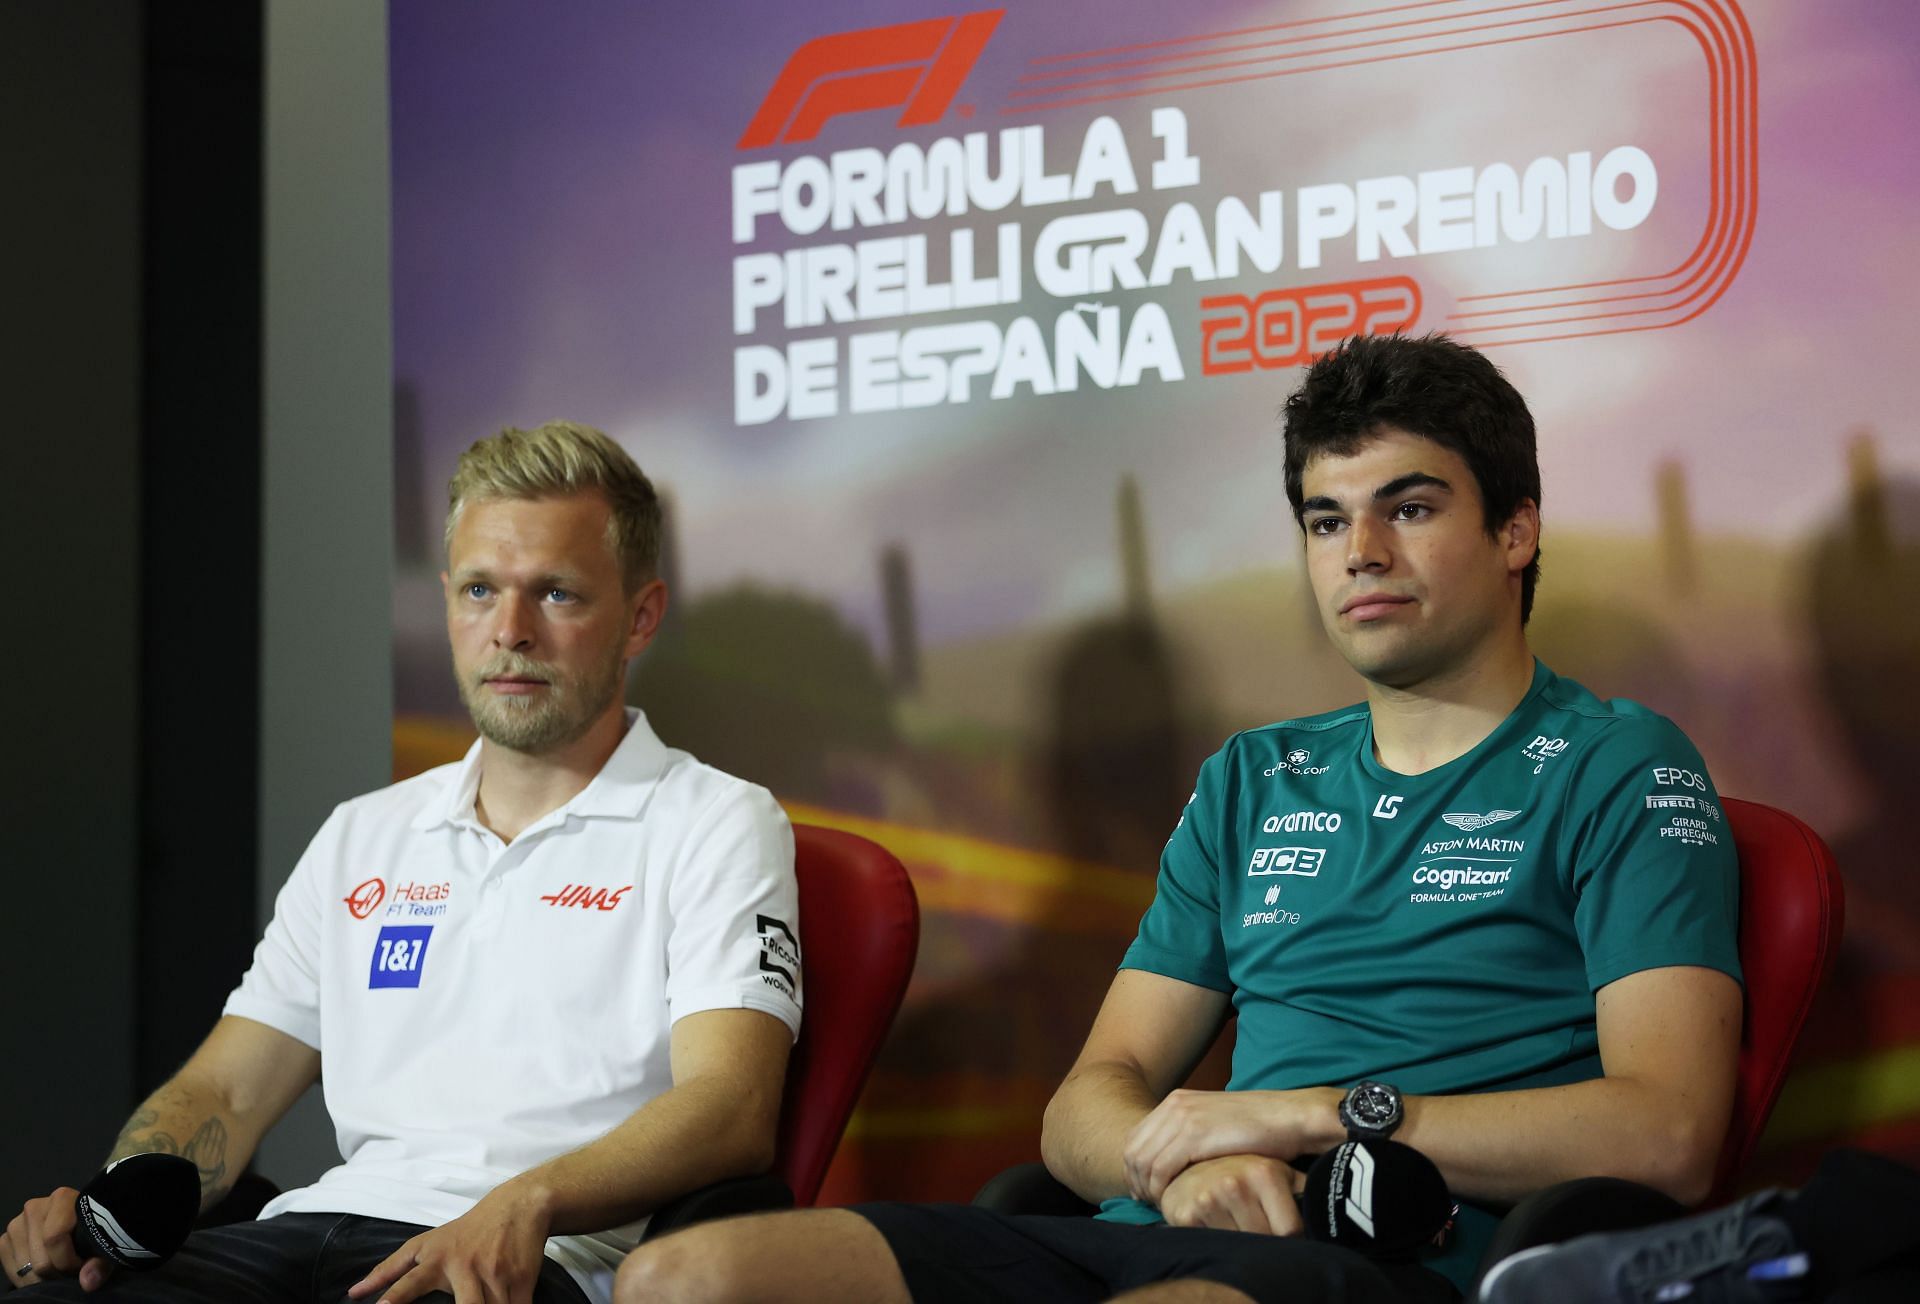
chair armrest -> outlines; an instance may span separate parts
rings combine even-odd
[[[781,1177],[770,1173],[757,1176],[724,1180],[696,1189],[661,1206],[652,1216],[641,1238],[643,1243],[696,1223],[736,1215],[790,1209],[795,1205],[793,1194]]]
[[[1059,1216],[1087,1216],[1096,1212],[1098,1207],[1085,1201],[1052,1176],[1042,1163],[1034,1162],[1011,1167],[994,1176],[979,1191],[972,1202],[975,1206],[1006,1214],[1035,1214]]]
[[[1573,1180],[1548,1187],[1520,1201],[1508,1212],[1496,1229],[1476,1273],[1476,1284],[1495,1263],[1524,1249],[1564,1241],[1582,1235],[1633,1229],[1684,1216],[1690,1209],[1651,1187],[1618,1178],[1597,1177]]]
[[[250,1168],[243,1172],[220,1202],[201,1212],[193,1225],[199,1230],[255,1220],[263,1207],[281,1193],[276,1184]]]

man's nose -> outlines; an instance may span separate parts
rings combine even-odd
[[[529,599],[513,594],[503,594],[496,605],[494,630],[492,640],[496,647],[508,650],[523,651],[532,646],[535,623]]]
[[[1392,558],[1389,533],[1385,525],[1362,516],[1354,521],[1348,533],[1349,546],[1347,568],[1351,573],[1380,572],[1390,568]]]

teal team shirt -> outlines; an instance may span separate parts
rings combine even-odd
[[[1371,715],[1365,705],[1239,733],[1203,765],[1195,792],[1163,854],[1155,898],[1121,964],[1228,993],[1239,1016],[1229,1090],[1345,1086],[1369,1076],[1418,1095],[1494,1091],[1562,1084],[1600,1076],[1594,992],[1644,968],[1696,964],[1740,977],[1736,947],[1737,870],[1731,833],[1700,754],[1673,723],[1630,700],[1603,701],[1537,662],[1530,692],[1506,720],[1466,755],[1421,775],[1394,774],[1375,760]],[[1465,1207],[1453,1247],[1430,1264],[1464,1285],[1496,1219]],[[1157,1221],[1157,1212],[1134,1201],[1109,1201],[1102,1216],[1121,1221]]]

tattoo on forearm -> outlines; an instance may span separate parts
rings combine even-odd
[[[159,1131],[150,1131],[158,1120],[158,1111],[144,1107],[136,1111],[122,1128],[108,1157],[108,1163],[136,1154],[155,1152],[179,1154],[179,1146],[169,1134]]]
[[[109,1162],[137,1154],[158,1152],[185,1157],[195,1164],[199,1175],[203,1206],[217,1202],[232,1185],[227,1173],[228,1128],[218,1115],[208,1117],[183,1145],[169,1132],[155,1128],[160,1118],[156,1110],[143,1107],[131,1117],[121,1131],[109,1156]]]
[[[203,1200],[217,1199],[231,1184],[227,1179],[226,1155],[228,1139],[226,1124],[217,1115],[208,1118],[188,1141],[182,1152],[184,1156],[194,1162],[199,1171]]]

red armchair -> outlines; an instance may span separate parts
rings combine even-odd
[[[681,1197],[654,1213],[644,1237],[650,1238],[714,1217],[812,1204],[880,1048],[903,999],[917,951],[919,920],[917,897],[902,864],[880,845],[846,832],[797,823],[794,828],[800,915],[804,1017],[788,1066],[774,1170],[764,1176],[717,1183]]]
[[[1724,1196],[1751,1155],[1778,1097],[1816,992],[1832,967],[1842,937],[1845,892],[1831,851],[1813,830],[1791,814],[1759,803],[1729,798],[1722,802],[1734,839],[1741,869],[1740,953],[1746,996],[1733,1114],[1716,1173],[1716,1198]]]
[[[794,826],[800,899],[805,1017],[789,1066],[775,1171],[786,1180],[798,1205],[812,1204],[862,1088],[901,1003],[912,972],[919,934],[919,910],[913,886],[899,860],[879,845],[849,833],[808,825]]]

